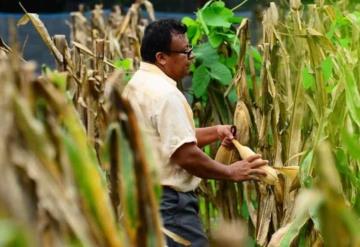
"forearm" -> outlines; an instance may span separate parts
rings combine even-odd
[[[201,148],[217,140],[218,140],[217,126],[211,126],[213,127],[197,128],[196,127],[196,132],[197,146]]]
[[[172,160],[177,164],[190,173],[196,176],[203,178],[223,180],[227,180],[230,179],[231,174],[228,166],[225,165],[214,160],[209,157],[198,147],[194,144],[185,144],[180,149],[176,151],[172,157]]]

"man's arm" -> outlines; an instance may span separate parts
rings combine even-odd
[[[231,141],[234,137],[230,130],[231,126],[229,125],[216,125],[216,126],[201,128],[196,128],[196,132],[197,146],[201,148],[218,140],[222,141],[225,140],[224,145],[227,146],[231,146]]]
[[[230,165],[225,165],[214,160],[207,156],[196,144],[192,143],[186,143],[177,149],[171,157],[171,160],[193,175],[203,178],[216,179],[220,180],[241,181],[252,179],[256,180],[259,178],[255,175],[267,175],[259,167],[267,164],[269,162],[260,158],[260,155],[256,155],[252,156],[245,160],[238,161]]]

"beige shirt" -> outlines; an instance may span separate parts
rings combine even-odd
[[[159,170],[160,180],[161,184],[174,188],[175,190],[185,192],[193,190],[199,185],[201,179],[190,174],[178,165],[170,161],[171,155],[181,146],[186,143],[197,143],[192,111],[183,94],[176,88],[176,82],[169,77],[155,65],[148,63],[142,62],[139,69],[134,75],[125,88],[123,96],[129,100],[139,121],[140,125],[148,137],[159,159]]]

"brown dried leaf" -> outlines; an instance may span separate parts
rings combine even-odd
[[[53,54],[58,62],[62,63],[63,61],[63,57],[56,47],[51,38],[46,28],[43,23],[39,18],[38,14],[28,13],[25,9],[25,8],[21,6],[21,3],[20,5],[25,13],[25,16],[24,16],[19,20],[17,24],[18,26],[27,24],[30,20],[44,42]]]

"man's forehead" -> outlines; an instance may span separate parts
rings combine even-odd
[[[187,34],[172,33],[172,45],[176,45],[187,46],[188,44],[188,39],[186,35]]]

